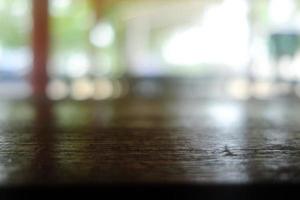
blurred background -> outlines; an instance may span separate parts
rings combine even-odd
[[[236,182],[275,180],[291,181],[299,179],[300,81],[300,0],[0,0],[0,183],[30,183],[92,180],[112,183],[116,180],[127,181],[161,181],[165,183],[175,181]]]
[[[168,94],[177,98],[219,97],[245,100],[250,98],[265,99],[286,96],[300,96],[300,87],[297,83],[300,79],[300,44],[299,40],[300,22],[300,0],[207,0],[203,1],[189,0],[73,0],[48,0],[48,20],[47,29],[49,36],[49,44],[47,48],[47,79],[46,95],[53,100],[102,100],[127,97],[125,95],[135,95],[152,98]],[[39,53],[32,51],[33,31],[33,23],[39,15],[33,15],[33,0],[0,0],[0,98],[19,99],[29,98],[32,94],[31,80],[34,69],[34,57]]]

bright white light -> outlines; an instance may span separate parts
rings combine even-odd
[[[293,60],[292,64],[291,64],[293,69],[294,75],[297,79],[300,79],[300,72],[299,68],[300,64],[300,52],[298,52],[295,56]]]
[[[176,65],[194,65],[200,63],[198,62],[204,59],[200,57],[205,53],[203,48],[199,45],[205,41],[202,41],[203,35],[201,29],[197,28],[189,28],[191,29],[180,31],[179,31],[173,35],[167,43],[163,48],[163,56],[168,63]]]
[[[29,3],[25,1],[15,1],[12,5],[11,10],[11,14],[16,17],[23,17],[28,13],[29,7],[28,5]]]
[[[0,1],[0,10],[6,9],[5,8],[5,1]]]
[[[291,17],[296,8],[295,1],[293,0],[271,0],[270,3],[269,7],[269,11],[270,17],[272,22],[276,24],[282,24],[288,21]]]
[[[296,75],[295,72],[292,67],[292,61],[293,61],[291,57],[287,56],[284,56],[279,60],[278,65],[279,69],[279,73],[281,77],[287,80],[291,80]],[[298,69],[298,66],[297,67]]]
[[[0,46],[0,56],[1,70],[2,70],[18,75],[22,76],[28,73],[30,69],[31,57],[30,53],[30,49],[26,48],[10,49],[5,49]]]
[[[241,124],[242,118],[243,120],[242,114],[242,110],[239,106],[235,105],[231,105],[225,104],[227,105],[217,105],[209,107],[208,113],[211,118],[213,119],[215,124],[219,126],[224,128],[227,127],[231,127],[235,124]]]
[[[112,44],[114,40],[115,36],[115,33],[113,28],[111,24],[107,22],[101,22],[91,31],[90,35],[90,39],[91,43],[100,48],[106,47]]]
[[[72,54],[67,60],[67,65],[66,63],[67,69],[66,67],[67,73],[68,75],[75,78],[83,76],[87,74],[89,70],[89,60],[86,55],[79,53],[77,54]]]
[[[252,43],[251,51],[251,55],[256,59],[253,60],[251,72],[253,73],[255,77],[264,79],[268,79],[272,78],[274,71],[274,67],[270,62],[268,48],[266,39],[261,38],[257,37]]]
[[[71,5],[72,1],[70,0],[51,0],[50,3],[50,11],[51,15],[56,16],[63,15],[68,7]]]
[[[55,6],[57,8],[65,9],[66,8],[69,6],[70,6],[71,2],[71,0],[52,0],[50,1],[54,4],[52,5]]]
[[[247,17],[248,7],[247,1],[239,0],[225,0],[222,4],[208,8],[204,14],[202,25],[196,25],[191,28],[178,30],[166,43],[162,48],[162,54],[167,63],[175,65],[194,65],[204,63],[229,65],[234,66],[239,66],[246,63],[248,56],[249,26]]]

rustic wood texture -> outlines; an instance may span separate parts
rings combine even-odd
[[[7,102],[3,100],[0,104],[0,181],[2,185],[10,185],[84,183],[130,183],[163,184],[167,183],[194,184],[237,183],[284,182],[300,181],[300,125],[299,120],[300,106],[298,98],[289,98],[260,101],[256,100],[238,101],[227,99],[210,99],[138,98],[128,97],[124,99],[98,102],[79,102],[69,101],[53,102],[41,101],[37,102],[27,101]]]

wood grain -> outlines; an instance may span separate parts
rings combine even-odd
[[[1,102],[0,135],[0,182],[5,185],[88,183],[102,184],[111,183],[154,184],[224,184],[299,181],[300,177],[300,127],[299,120],[300,106],[298,99],[292,98],[261,101],[256,100],[240,101],[216,99],[202,100],[197,99],[183,100],[170,98],[158,99],[136,98],[129,97],[124,99],[98,102],[81,102],[67,101],[55,102],[41,101]]]

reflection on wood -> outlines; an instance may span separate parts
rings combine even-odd
[[[0,154],[3,161],[0,167],[5,178],[1,180],[2,184],[11,183],[25,184],[34,183],[56,184],[61,183],[150,183],[180,183],[184,184],[223,183],[255,183],[263,181],[292,181],[300,179],[299,156],[300,146],[299,125],[298,120],[300,109],[297,99],[289,99],[285,102],[276,100],[261,102],[255,101],[205,100],[152,99],[130,98],[101,102],[75,102],[71,101],[57,102],[53,105],[46,103],[37,103],[31,108],[37,111],[35,120],[26,119],[19,119],[15,116],[4,116],[5,120],[0,126],[1,131]],[[15,103],[9,103],[5,108],[15,109]],[[27,101],[18,104],[30,105]],[[6,163],[8,157],[11,161]]]

